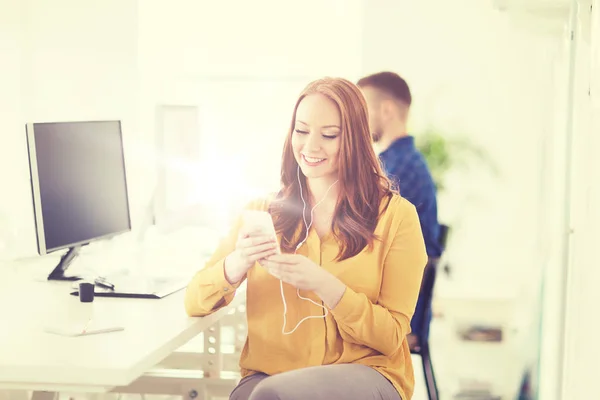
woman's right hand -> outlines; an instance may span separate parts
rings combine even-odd
[[[246,231],[242,228],[238,237],[235,250],[226,258],[224,264],[225,276],[230,284],[235,284],[239,282],[253,265],[258,261],[279,252],[277,239],[271,235],[267,235],[261,232],[254,233]]]

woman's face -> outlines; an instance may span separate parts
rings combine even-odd
[[[341,115],[335,102],[321,94],[311,94],[302,99],[296,110],[296,117],[294,129],[292,135],[292,147],[295,158],[305,176],[309,179],[322,178],[336,180],[338,169],[338,157],[341,140]]]

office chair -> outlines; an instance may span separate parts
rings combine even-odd
[[[430,356],[429,339],[429,329],[428,314],[431,309],[433,293],[437,270],[437,261],[430,261],[425,268],[420,296],[425,300],[425,306],[421,310],[420,320],[422,324],[417,337],[418,341],[417,345],[411,349],[411,354],[419,355],[421,359],[429,400],[439,400],[439,395],[433,367]],[[440,225],[440,245],[443,250],[446,245],[449,229],[447,225]]]

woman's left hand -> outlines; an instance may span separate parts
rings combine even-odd
[[[271,275],[301,290],[316,291],[325,285],[331,274],[304,256],[295,254],[279,254],[267,257],[261,261],[261,265],[267,269]]]
[[[282,281],[291,285],[301,290],[313,291],[322,300],[325,305],[331,309],[335,308],[343,296],[346,289],[346,285],[333,275],[304,256],[295,254],[279,254],[270,256],[261,261],[261,265],[267,269],[269,273]]]

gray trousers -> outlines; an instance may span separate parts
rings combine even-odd
[[[304,368],[270,376],[260,373],[243,378],[230,395],[230,400],[354,400],[401,400],[399,394],[392,384],[382,375],[370,367],[357,364],[339,364]]]

